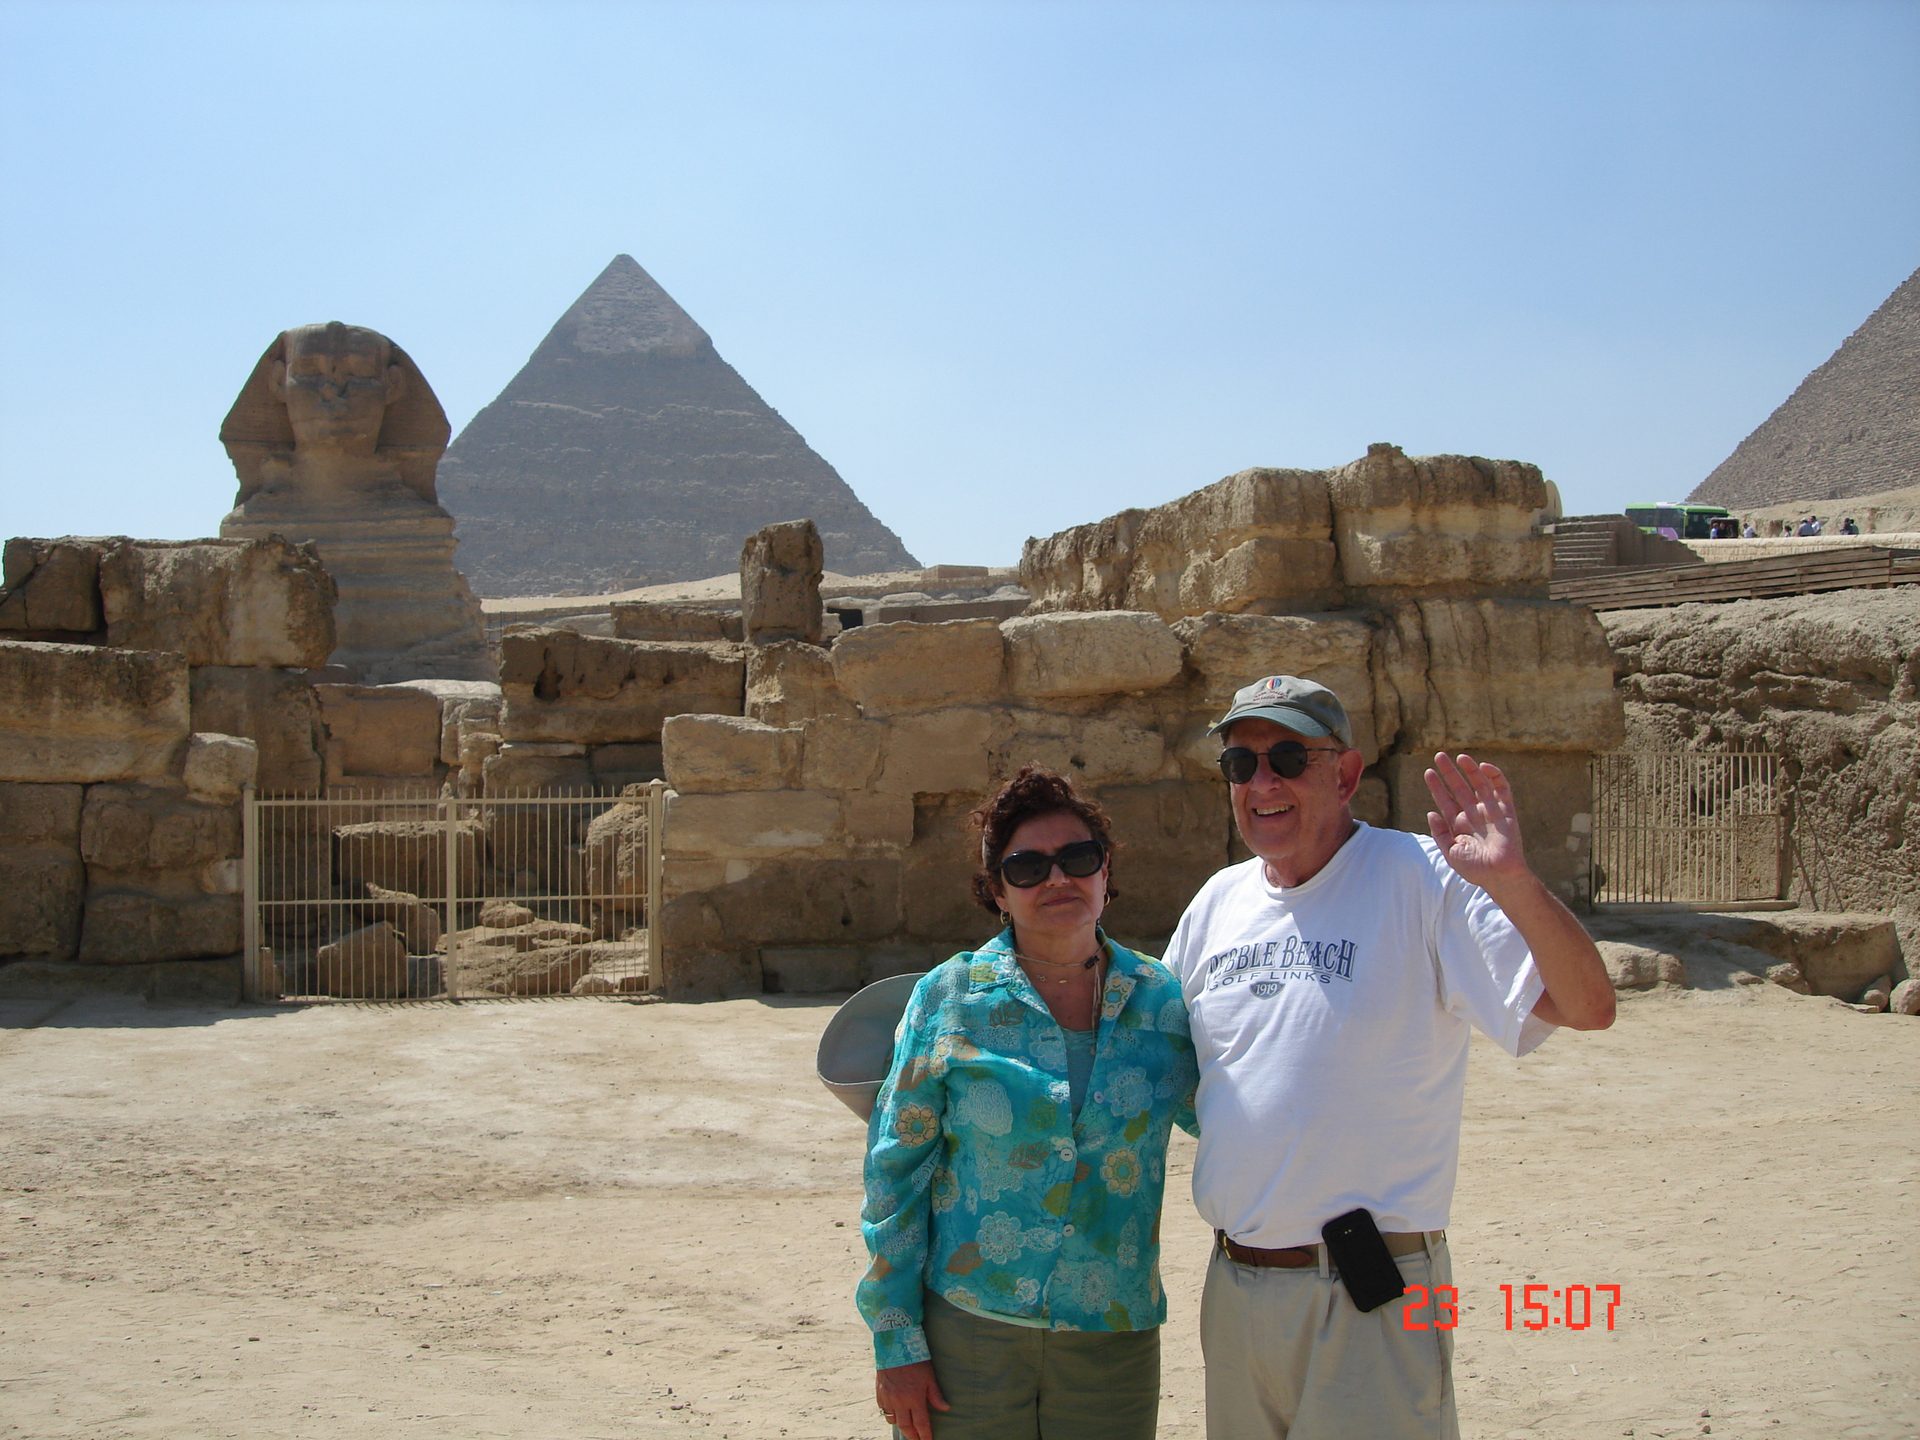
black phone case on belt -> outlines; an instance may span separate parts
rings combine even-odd
[[[1369,1210],[1357,1208],[1327,1222],[1321,1230],[1330,1258],[1358,1310],[1367,1313],[1405,1294],[1405,1282]]]

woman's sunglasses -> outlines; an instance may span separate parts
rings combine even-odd
[[[1276,744],[1264,753],[1273,772],[1282,778],[1291,780],[1303,775],[1315,755],[1340,753],[1333,747],[1309,747],[1295,741],[1284,741]],[[1224,749],[1218,759],[1219,769],[1231,784],[1245,784],[1251,781],[1256,773],[1261,752],[1238,746]]]
[[[1106,850],[1100,841],[1089,839],[1071,843],[1053,852],[1029,850],[1008,854],[999,862],[999,871],[1005,883],[1016,888],[1032,888],[1046,880],[1056,864],[1067,877],[1085,878],[1099,871],[1105,860]]]

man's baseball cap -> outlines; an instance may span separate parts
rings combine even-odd
[[[1304,735],[1336,737],[1349,749],[1354,745],[1351,724],[1341,701],[1331,690],[1312,681],[1289,675],[1276,675],[1263,678],[1237,691],[1227,715],[1210,727],[1208,734],[1217,734],[1241,719],[1264,718]]]

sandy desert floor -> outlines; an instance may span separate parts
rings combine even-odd
[[[832,1002],[776,997],[700,1006],[569,1000],[238,1010],[171,1009],[97,1000],[0,1004],[0,1437],[421,1437],[879,1437],[865,1337],[849,1301],[863,1259],[855,1217],[861,1128],[812,1078],[812,1048]],[[1562,1036],[1517,1065],[1476,1041],[1453,1237],[1462,1299],[1455,1370],[1468,1437],[1911,1437],[1920,1429],[1920,1024],[1763,988],[1634,997],[1610,1033]],[[1191,1144],[1180,1136],[1168,1206],[1165,1437],[1200,1436],[1202,1379],[1194,1319],[1207,1238],[1186,1197]],[[1616,1328],[1507,1330],[1500,1286],[1618,1285]]]

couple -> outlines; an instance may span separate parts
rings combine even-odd
[[[1369,828],[1349,813],[1365,765],[1338,697],[1307,679],[1273,675],[1243,688],[1217,724],[1235,824],[1254,858],[1216,873],[1186,910],[1162,964],[1113,944],[1097,927],[1112,887],[1112,842],[1105,813],[1048,771],[1025,768],[973,814],[982,842],[974,893],[1005,927],[988,945],[937,966],[914,989],[870,1126],[863,1228],[873,1260],[856,1298],[875,1340],[879,1410],[907,1440],[1150,1440],[1159,1396],[1158,1327],[1166,1316],[1156,1257],[1170,1126],[1198,1129],[1194,1201],[1217,1233],[1200,1315],[1211,1440],[1456,1436],[1447,1331],[1404,1329],[1401,1302],[1360,1310],[1321,1240],[1324,1223],[1363,1206],[1383,1234],[1390,1284],[1449,1285],[1446,1240],[1470,1026],[1523,1055],[1558,1025],[1600,1029],[1613,1019],[1612,987],[1592,941],[1526,865],[1509,783],[1496,767],[1438,754],[1429,772],[1431,839]]]

